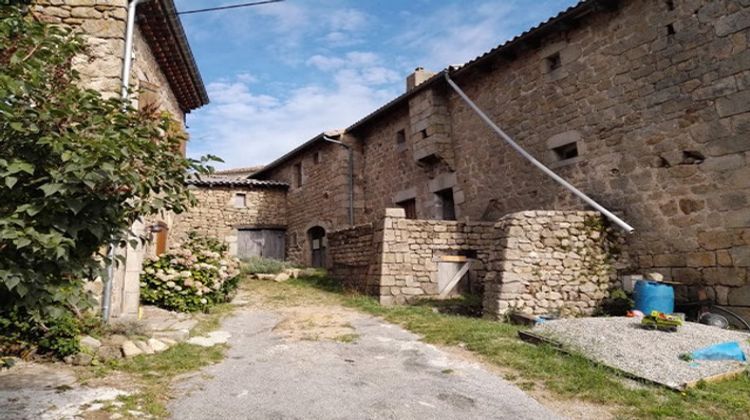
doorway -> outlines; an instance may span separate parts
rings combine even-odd
[[[281,260],[285,260],[285,231],[278,229],[243,229],[238,230],[237,241],[237,258],[260,257]]]
[[[310,244],[311,258],[311,265],[314,267],[325,267],[326,257],[326,233],[325,229],[319,226],[316,226],[308,230],[308,239]]]

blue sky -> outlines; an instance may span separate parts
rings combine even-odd
[[[390,0],[374,1],[332,0],[288,0],[284,2],[247,8],[182,16],[183,23],[212,103],[189,114],[187,120],[191,137],[187,153],[194,157],[210,153],[222,157],[226,163],[214,165],[219,168],[250,166],[267,163],[321,132],[346,127],[403,92],[406,77],[417,65],[436,71],[452,64],[462,64],[574,4],[577,0]],[[247,1],[175,0],[178,10],[188,10]]]

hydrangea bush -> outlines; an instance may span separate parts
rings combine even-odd
[[[150,258],[145,262],[141,280],[141,299],[144,303],[151,304],[167,309],[183,312],[205,311],[215,304],[228,301],[234,295],[240,276],[240,261],[229,254],[226,246],[218,241],[210,238],[191,236],[186,243],[159,256]]]

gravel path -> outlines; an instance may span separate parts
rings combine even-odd
[[[177,386],[177,397],[169,407],[174,419],[444,419],[467,418],[549,419],[558,417],[513,385],[475,364],[456,359],[430,345],[420,342],[416,336],[398,327],[368,316],[359,314],[350,316],[346,323],[354,330],[355,341],[347,343],[328,340],[300,339],[281,330],[286,315],[277,312],[245,308],[224,322],[223,328],[232,334],[228,355],[225,361],[179,382]]]
[[[679,354],[691,352],[702,347],[729,341],[738,341],[746,354],[750,356],[749,334],[743,332],[725,330],[690,322],[686,323],[675,333],[641,329],[638,321],[631,318],[612,317],[610,318],[581,318],[550,321],[536,326],[533,332],[559,342],[601,363],[673,388],[681,388],[685,383],[736,370],[746,364],[735,361],[701,361],[687,362],[679,359]]]

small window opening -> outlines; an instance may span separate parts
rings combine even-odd
[[[242,193],[236,193],[234,196],[234,207],[237,208],[245,208],[246,206],[246,194]]]
[[[416,199],[409,199],[402,201],[398,202],[395,204],[405,210],[405,217],[408,219],[417,219],[416,210]]]
[[[562,66],[560,54],[559,52],[551,55],[546,58],[547,68],[550,72],[555,70],[561,67]]]
[[[401,129],[403,130],[399,130],[396,134],[396,144],[398,145],[402,145],[406,143],[406,141],[405,130]]]
[[[674,0],[666,0],[665,2],[667,9],[667,10],[671,11],[675,9],[675,7]]]
[[[668,24],[667,26],[666,24],[667,35],[670,36],[675,35],[676,32],[673,24]]]
[[[316,165],[320,163],[322,159],[322,152],[320,151],[318,151],[314,153],[313,157],[313,161]]]
[[[294,186],[298,188],[302,186],[302,163],[298,163],[293,166],[294,174]]]
[[[441,216],[442,220],[456,220],[455,205],[452,188],[447,189],[436,192],[439,202],[441,209]]]
[[[428,136],[427,130],[425,129],[424,129],[420,131],[421,137],[422,139],[426,139]]]
[[[567,144],[556,147],[552,149],[558,161],[562,161],[575,158],[579,156],[577,142],[572,142]]]

